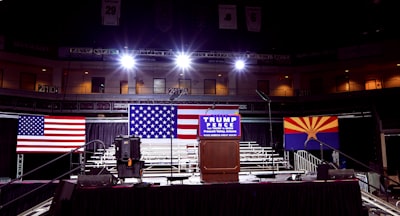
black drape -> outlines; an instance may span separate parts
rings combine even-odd
[[[374,161],[377,154],[373,146],[375,142],[376,138],[373,131],[374,128],[370,118],[364,118],[362,119],[341,119],[339,123],[340,131],[340,143],[342,151],[357,158],[362,158],[362,161]],[[18,118],[0,118],[0,126],[1,130],[0,137],[0,177],[7,177],[14,178],[16,175],[16,144],[18,128]],[[124,122],[109,122],[101,123],[86,123],[86,141],[101,140],[108,148],[112,143],[117,135],[128,135],[128,123]],[[256,123],[242,123],[242,136],[241,140],[250,141],[255,141],[263,146],[270,146],[270,134],[269,123]],[[59,155],[37,154],[26,154],[24,162],[24,171],[32,169],[58,156]],[[283,123],[272,123],[273,143],[276,150],[283,149]],[[89,146],[88,149],[92,150],[93,146]],[[355,164],[349,164],[351,167]],[[364,151],[359,151],[360,148]]]
[[[283,147],[283,123],[273,123],[272,126],[272,146],[270,141],[271,135],[270,127],[269,123],[242,123],[242,135],[241,140],[246,141],[255,141],[262,146],[274,147],[276,149],[282,149]]]
[[[115,123],[109,122],[111,123],[87,123],[86,126],[86,141],[89,142],[95,140],[99,140],[103,141],[107,148],[108,147],[113,143],[115,137],[119,135],[128,135],[128,123]],[[93,149],[93,145],[89,145],[86,149]]]
[[[18,119],[6,118],[0,118],[0,161],[0,177],[14,178],[16,174],[16,142],[18,130]]]
[[[147,187],[97,188],[79,189],[75,191],[71,203],[72,215],[117,215],[205,215],[209,216],[216,215],[228,215],[232,216],[251,215],[257,216],[261,215],[290,216],[304,215],[311,216],[330,216],[347,215],[356,216],[362,214],[362,205],[360,188],[357,181],[331,181],[327,182],[307,182],[291,183],[283,182],[277,183],[241,184],[180,185]]]

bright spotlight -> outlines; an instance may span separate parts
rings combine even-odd
[[[240,71],[244,69],[245,68],[245,64],[244,60],[236,60],[235,63],[235,69]]]
[[[120,58],[120,62],[122,66],[126,69],[132,69],[135,65],[135,60],[132,56],[128,55],[124,55]]]
[[[178,67],[184,70],[190,68],[191,66],[191,60],[190,56],[187,55],[183,53],[181,53],[176,56],[175,62],[177,66]]]

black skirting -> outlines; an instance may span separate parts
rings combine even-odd
[[[341,180],[343,181],[285,182],[253,183],[245,184],[236,183],[222,184],[184,185],[137,187],[124,187],[120,186],[97,188],[78,188],[74,191],[68,211],[64,211],[65,214],[90,216],[111,215],[116,216],[121,215],[175,215],[205,215],[209,216],[216,215],[227,215],[234,216],[252,215],[256,216],[267,215],[279,215],[286,216],[295,215],[318,216],[353,216],[362,215],[362,204],[360,187],[357,180]]]

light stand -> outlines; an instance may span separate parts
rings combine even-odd
[[[275,149],[275,146],[273,142],[272,125],[271,108],[271,100],[264,92],[257,90],[256,91],[256,92],[262,99],[268,103],[269,120],[269,124],[270,140],[270,146],[274,148],[272,149]],[[273,152],[271,159],[272,157],[272,174],[268,175],[263,175],[263,178],[275,178],[276,174],[275,176],[274,168],[275,170],[274,163],[274,154]]]
[[[173,174],[173,126],[173,119],[171,116],[170,125],[171,125],[170,132],[171,132],[170,139],[170,177],[167,177],[168,182],[172,183],[170,182],[177,180],[182,180],[186,178],[187,177],[174,177]],[[179,93],[181,94],[172,94],[169,99],[170,99],[171,105],[170,103],[171,109],[172,112],[172,102],[176,99],[182,96],[183,92],[183,91]],[[171,115],[172,117],[172,114]]]
[[[173,130],[172,125],[173,127],[172,121],[173,121],[171,117],[170,124],[171,125],[170,130],[171,134],[170,135],[170,178],[167,180],[172,181],[173,181]],[[171,112],[172,110],[172,103],[178,96],[175,94],[174,94],[168,99],[170,99],[171,105]]]

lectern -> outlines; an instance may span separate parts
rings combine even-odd
[[[201,181],[205,183],[224,182],[238,182],[239,179],[238,175],[240,171],[240,115],[205,115],[200,117],[199,122],[199,164]]]

